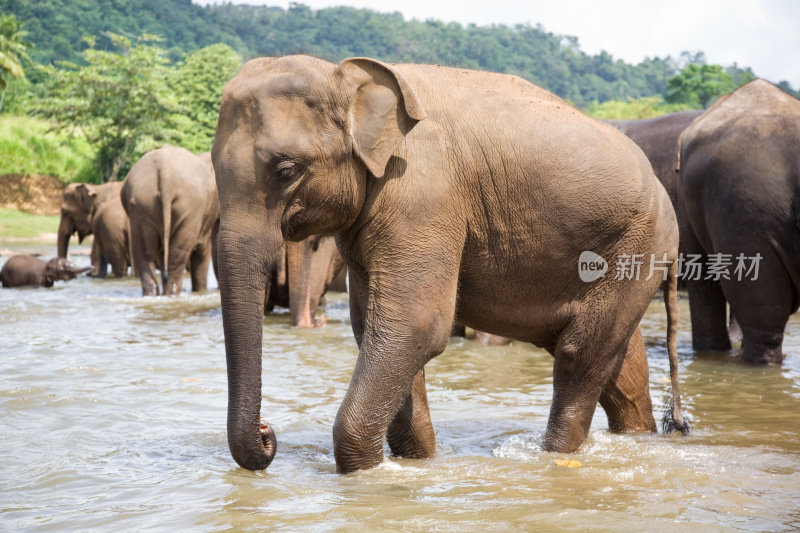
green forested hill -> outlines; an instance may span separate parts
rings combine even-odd
[[[97,37],[99,47],[107,46],[102,32],[110,31],[135,36],[145,32],[163,36],[164,44],[173,60],[209,44],[220,42],[230,45],[244,57],[302,52],[337,61],[345,57],[359,55],[373,57],[386,61],[436,63],[518,74],[582,106],[592,102],[663,94],[669,77],[677,73],[677,61],[672,58],[653,58],[632,66],[604,52],[593,57],[581,51],[575,38],[551,34],[540,26],[520,25],[513,27],[498,25],[481,27],[431,21],[406,21],[399,13],[385,14],[369,10],[343,7],[313,10],[301,4],[294,4],[288,9],[227,4],[206,7],[193,4],[188,0],[0,0],[0,12],[16,15],[29,33],[28,38],[36,44],[30,55],[38,62],[49,63],[58,60],[78,60],[80,51],[87,46],[82,39],[86,35]]]

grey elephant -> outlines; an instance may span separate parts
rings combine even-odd
[[[175,295],[181,292],[183,275],[187,268],[190,272],[193,292],[206,290],[209,263],[212,255],[212,231],[219,218],[219,205],[213,173],[202,159],[184,148],[166,145],[147,153],[135,163],[125,178],[121,192],[121,201],[129,219],[132,261],[141,281],[143,295]],[[156,281],[155,267],[162,271],[161,289]]]
[[[393,454],[404,457],[431,457],[436,450],[427,401],[423,366],[445,349],[454,321],[481,331],[534,343],[554,356],[553,401],[542,446],[545,451],[574,452],[585,439],[598,401],[615,432],[656,431],[649,392],[647,360],[638,324],[662,280],[661,275],[635,280],[610,274],[584,283],[578,274],[578,259],[587,249],[609,260],[634,253],[660,258],[666,273],[667,341],[673,387],[673,424],[686,431],[680,410],[676,355],[678,229],[670,199],[641,150],[619,131],[585,116],[555,96],[515,76],[422,65],[390,65],[366,58],[348,58],[337,65],[305,55],[250,60],[224,90],[212,155],[220,194],[219,269],[228,376],[228,443],[234,459],[246,469],[265,469],[274,457],[276,442],[273,429],[261,419],[262,300],[267,276],[285,240],[298,241],[315,234],[333,234],[348,267],[351,323],[360,350],[350,385],[335,419],[333,433],[336,468],[342,474],[381,463],[385,438]]]
[[[107,201],[95,209],[92,218],[92,233],[94,237],[92,255],[97,258],[98,263],[95,275],[102,277],[106,277],[109,264],[115,277],[127,276],[128,268],[131,264],[130,253],[129,224],[128,219],[119,195]]]
[[[52,287],[55,281],[65,281],[73,279],[82,273],[90,271],[93,267],[78,267],[63,258],[54,258],[46,262],[36,257],[28,255],[16,255],[9,258],[0,271],[0,282],[2,286],[8,288],[25,286],[44,287]]]
[[[58,257],[66,258],[68,253],[69,241],[72,235],[78,233],[79,242],[92,233],[92,220],[95,212],[104,202],[119,196],[122,185],[122,182],[111,182],[100,185],[95,185],[83,183],[77,183],[69,184],[63,192],[61,204],[61,216],[57,236]],[[99,260],[96,249],[93,249],[91,260],[96,274],[99,270]]]
[[[675,207],[677,196],[677,150],[679,137],[683,130],[702,114],[703,110],[686,110],[648,119],[636,120],[611,120],[605,121],[624,133],[635,142],[643,151],[652,165],[655,174],[667,191]]]
[[[754,80],[714,104],[681,135],[678,188],[682,238],[686,254],[696,256],[694,262],[706,267],[699,274],[683,265],[690,301],[693,346],[697,350],[726,350],[731,348],[727,324],[726,302],[730,304],[732,312],[741,329],[744,361],[757,364],[782,362],[782,339],[789,315],[797,311],[800,300],[800,206],[798,150],[800,146],[800,102],[765,80]]]

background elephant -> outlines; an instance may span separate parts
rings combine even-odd
[[[331,236],[311,236],[299,242],[287,242],[269,276],[270,280],[266,287],[265,312],[269,312],[276,306],[289,308],[291,313],[291,321],[294,326],[311,328],[325,325],[325,316],[315,314],[318,307],[324,304],[324,296],[328,290],[332,290],[335,283],[340,284],[334,288],[341,288],[341,276],[346,270],[343,259],[336,247],[335,239]]]
[[[334,453],[339,473],[372,467],[382,462],[384,438],[396,456],[429,457],[435,453],[435,439],[427,404],[423,365],[445,349],[454,321],[481,331],[535,343],[554,355],[553,401],[542,447],[548,451],[573,452],[585,440],[598,400],[615,431],[655,431],[645,353],[638,324],[663,277],[633,280],[610,275],[585,283],[578,278],[578,259],[586,249],[610,260],[630,253],[660,258],[667,269],[668,344],[673,384],[675,426],[687,430],[680,413],[676,354],[678,229],[670,199],[640,148],[618,131],[585,116],[546,91],[514,76],[421,65],[389,65],[363,58],[346,59],[337,65],[305,55],[249,61],[224,90],[212,154],[220,197],[219,266],[229,390],[227,435],[232,455],[243,468],[264,469],[275,455],[274,431],[260,419],[263,294],[267,275],[285,241],[299,241],[315,234],[334,234],[348,267],[351,323],[360,350],[352,379],[333,426]]]
[[[638,145],[646,155],[652,166],[655,174],[667,191],[675,207],[677,198],[677,154],[678,140],[681,133],[695,119],[702,114],[703,110],[689,110],[669,114],[649,119],[637,120],[609,120],[605,121],[624,133]]]
[[[93,256],[97,255],[98,261],[96,276],[106,277],[109,264],[111,266],[112,272],[117,278],[127,276],[128,268],[131,264],[130,253],[129,226],[128,219],[119,195],[103,203],[99,208],[95,209],[95,213],[92,217],[92,232],[94,236],[93,249]]]
[[[158,267],[162,273],[161,292],[166,295],[181,294],[183,273],[189,266],[193,291],[206,290],[209,263],[212,253],[212,230],[219,217],[219,205],[213,174],[201,159],[186,149],[166,145],[144,155],[131,169],[124,182],[121,193],[121,200],[130,221],[131,250],[134,267],[141,279],[143,295],[158,295],[159,290],[154,271]]]
[[[693,347],[698,350],[726,350],[731,348],[726,319],[726,301],[742,331],[743,360],[752,363],[781,363],[783,333],[789,315],[797,310],[800,299],[800,205],[798,148],[800,144],[800,102],[764,80],[754,80],[718,101],[682,133],[680,145],[679,207],[683,210],[681,234],[686,254],[697,254],[704,268],[699,280],[684,267],[691,308]],[[713,261],[727,261],[727,280],[706,268]],[[757,279],[746,271],[758,264]]]
[[[26,286],[47,287],[52,287],[55,281],[64,281],[73,279],[79,274],[90,271],[93,267],[78,267],[63,258],[54,258],[46,262],[36,257],[28,255],[15,255],[8,259],[0,272],[0,282],[5,288]]]
[[[122,182],[112,182],[99,185],[94,185],[82,183],[69,184],[63,192],[61,206],[61,216],[57,239],[58,257],[67,258],[69,242],[72,235],[77,232],[80,243],[88,235],[92,234],[92,220],[95,210],[108,200],[119,196],[122,185]],[[99,264],[99,259],[94,252],[91,259],[93,268],[97,271]]]

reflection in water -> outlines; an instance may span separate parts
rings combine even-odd
[[[329,296],[328,326],[314,331],[290,328],[288,313],[264,318],[263,415],[275,426],[279,440],[277,457],[266,473],[238,469],[228,453],[225,431],[227,389],[219,297],[216,292],[172,298],[141,298],[138,280],[80,279],[45,289],[0,290],[2,354],[0,377],[1,530],[108,530],[233,531],[283,528],[294,531],[401,529],[411,531],[617,529],[676,530],[797,530],[800,525],[800,322],[795,316],[788,327],[783,368],[744,367],[737,352],[697,357],[692,354],[688,310],[684,294],[679,345],[685,405],[696,430],[690,435],[610,435],[603,412],[598,408],[587,443],[574,455],[543,453],[540,447],[552,394],[552,359],[543,351],[522,343],[487,348],[466,340],[454,338],[446,352],[427,366],[429,396],[438,442],[438,457],[428,460],[389,459],[376,469],[345,476],[336,475],[330,429],[354,367],[357,349],[350,330],[346,295]],[[663,303],[654,301],[642,324],[651,368],[651,389],[657,419],[669,387]]]

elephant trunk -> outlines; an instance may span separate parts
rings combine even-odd
[[[261,372],[263,315],[267,273],[271,267],[280,245],[273,243],[264,235],[253,232],[245,235],[240,231],[227,230],[223,224],[219,232],[217,242],[220,288],[227,363],[228,387],[228,404],[227,427],[229,447],[233,457],[240,466],[252,470],[265,469],[271,462],[275,454],[277,443],[273,430],[260,418],[261,394]]]
[[[314,314],[318,303],[312,294],[311,271],[311,258],[312,252],[309,243],[310,238],[300,242],[286,242],[286,249],[288,268],[289,301],[291,314],[292,324],[298,327],[311,328],[315,327]]]
[[[72,222],[66,217],[62,216],[60,220],[57,237],[57,241],[58,257],[66,258],[67,256],[69,241],[72,235],[75,231],[75,228]]]

